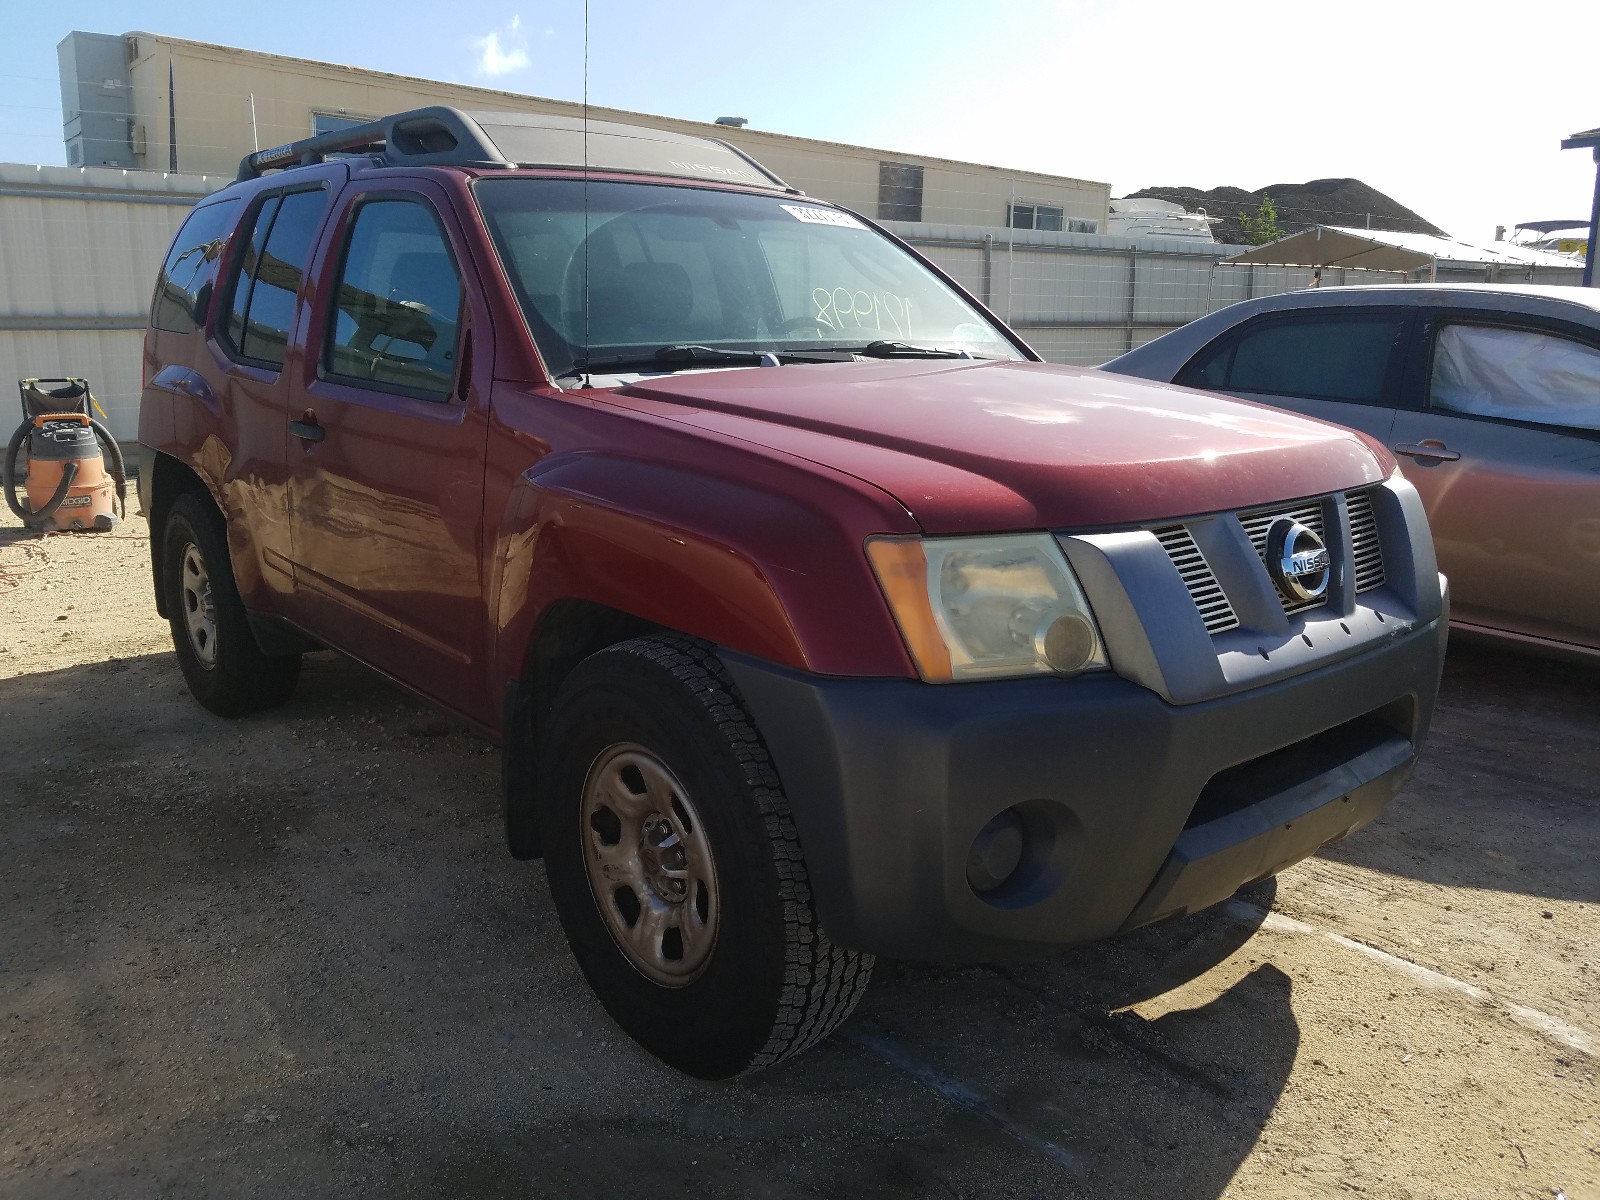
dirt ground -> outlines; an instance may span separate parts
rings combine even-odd
[[[735,1084],[703,1084],[673,1074],[622,1038],[584,987],[553,914],[539,865],[514,862],[501,846],[495,749],[364,670],[330,653],[311,656],[295,701],[270,715],[226,723],[188,699],[150,595],[144,522],[135,517],[116,535],[37,537],[0,526],[0,1195],[8,1197],[410,1196],[1227,1197],[1600,1197],[1600,673],[1463,647],[1453,649],[1434,735],[1411,786],[1371,828],[1212,912],[1024,967],[947,969],[883,962],[861,1008],[838,1035],[795,1062]]]

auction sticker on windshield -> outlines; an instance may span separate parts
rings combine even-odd
[[[849,214],[835,210],[785,204],[780,206],[799,220],[808,223],[860,229],[867,228],[858,220]]]

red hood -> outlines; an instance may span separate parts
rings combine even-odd
[[[1391,469],[1357,433],[1247,402],[1102,372],[1035,363],[902,360],[685,373],[629,384],[613,397],[670,419],[789,453],[864,479],[897,497],[929,533],[1120,525],[1263,504],[1377,482]]]

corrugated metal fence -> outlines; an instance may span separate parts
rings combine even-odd
[[[73,168],[0,164],[0,397],[0,419],[15,400],[4,400],[19,377],[77,375],[88,379],[116,437],[132,440],[136,433],[141,370],[141,344],[151,290],[171,238],[188,211],[200,197],[228,182],[224,179],[100,168]],[[20,409],[0,426],[7,429],[20,417]]]
[[[143,332],[151,287],[172,235],[195,200],[229,182],[222,178],[96,168],[35,167],[0,163],[0,389],[23,376],[80,375],[89,379],[116,435],[130,440],[136,435]],[[1219,262],[1242,247],[1158,239],[1132,240],[1095,234],[886,222],[1019,330],[1049,361],[1094,366],[1152,338],[1235,301],[1310,285],[1313,272],[1308,268],[1233,267]],[[1360,282],[1404,282],[1402,274],[1328,269],[1321,274],[1323,287]],[[1439,269],[1440,280],[1484,279],[1484,271]],[[1578,282],[1576,267],[1568,279],[1541,272],[1539,282]]]

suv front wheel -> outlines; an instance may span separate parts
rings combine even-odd
[[[543,744],[547,771],[543,843],[552,896],[575,956],[603,1006],[626,1032],[654,1055],[689,1074],[714,1080],[760,1069],[802,1051],[845,1020],[867,986],[873,959],[832,944],[815,917],[805,864],[786,798],[761,740],[715,654],[689,639],[665,636],[634,639],[599,652],[576,667],[559,691]]]
[[[176,655],[192,696],[205,707],[221,716],[239,716],[282,703],[293,693],[300,673],[301,655],[266,655],[258,646],[234,583],[224,523],[212,505],[187,493],[175,499],[165,523],[162,550],[162,579]]]

